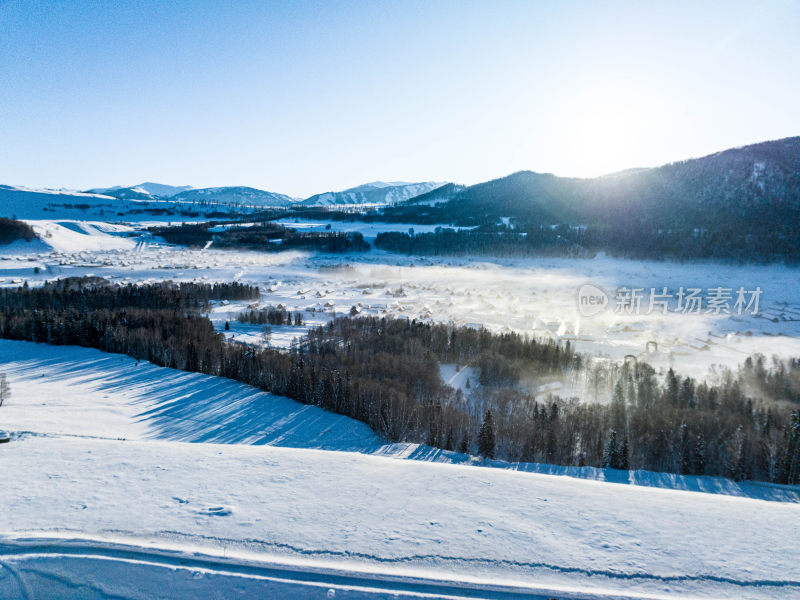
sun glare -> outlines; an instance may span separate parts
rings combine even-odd
[[[569,174],[586,177],[605,174],[633,166],[642,166],[642,151],[660,128],[659,122],[663,117],[664,101],[630,85],[608,84],[581,91],[565,108],[564,119],[567,124],[565,139],[569,145],[566,150]]]

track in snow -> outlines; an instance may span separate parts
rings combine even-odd
[[[16,539],[0,541],[0,597],[8,600],[61,597],[132,599],[159,597],[168,589],[170,598],[225,597],[233,594],[248,597],[336,598],[349,600],[403,598],[436,598],[453,599],[470,598],[543,600],[547,599],[582,600],[590,598],[616,599],[643,598],[597,591],[585,592],[505,585],[500,583],[460,581],[361,571],[348,571],[310,563],[299,565],[234,559],[99,541],[73,540]]]

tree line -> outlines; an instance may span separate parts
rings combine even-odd
[[[230,248],[265,251],[278,251],[288,249],[300,249],[334,253],[369,250],[369,245],[358,232],[304,231],[267,221],[248,226],[232,223],[222,226],[215,222],[183,224],[179,226],[154,227],[149,230],[169,243],[191,246],[202,246],[210,242],[219,248]]]
[[[237,317],[238,321],[246,323],[262,325],[273,325],[277,326],[290,325],[301,326],[303,323],[303,315],[302,311],[289,311],[282,307],[269,306],[258,309],[249,309],[240,313]]]
[[[20,239],[30,242],[38,237],[32,227],[23,221],[10,218],[0,217],[0,245],[6,245]]]
[[[499,230],[493,226],[483,226],[472,230],[457,230],[450,228],[437,227],[435,231],[422,233],[386,232],[379,233],[375,241],[376,248],[398,253],[413,255],[467,255],[471,254],[501,256],[545,256],[590,257],[593,253],[551,227],[532,227],[524,231],[510,230],[505,227]]]
[[[36,310],[51,308],[59,310],[69,308],[85,311],[124,308],[159,309],[168,307],[188,311],[209,312],[212,301],[235,301],[259,299],[259,288],[238,282],[208,284],[204,283],[166,281],[144,285],[119,285],[99,277],[72,277],[44,283],[42,287],[30,287],[26,284],[16,288],[0,288],[0,305],[3,309]]]
[[[434,447],[515,461],[637,469],[794,483],[800,480],[800,360],[768,362],[762,357],[753,358],[736,371],[725,372],[714,382],[698,382],[670,371],[662,376],[646,363],[596,365],[575,354],[570,346],[513,334],[494,334],[482,329],[377,317],[340,317],[312,330],[289,352],[226,341],[200,313],[211,299],[254,294],[256,289],[238,284],[157,284],[134,287],[69,279],[34,290],[23,287],[0,291],[0,335],[4,338],[48,343],[77,345],[124,354],[162,366],[222,376],[360,420],[387,440],[426,443]],[[610,393],[610,401],[535,395],[525,383],[556,380],[579,380]],[[445,362],[479,369],[479,379],[466,394],[443,384],[438,368]]]

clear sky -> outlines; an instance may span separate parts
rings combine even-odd
[[[193,186],[246,185],[298,196],[349,187],[371,180],[447,180],[470,184],[524,169],[588,177],[635,166],[651,166],[758,141],[800,135],[800,1],[764,2],[545,2],[459,1],[356,2],[176,1],[0,0],[0,183],[29,186],[83,188],[150,181]]]

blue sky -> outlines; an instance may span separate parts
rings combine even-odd
[[[199,186],[246,185],[299,196],[348,187],[372,180],[449,180],[469,184],[525,169],[585,177],[636,166],[651,166],[753,142],[800,134],[800,2],[436,2],[195,2],[0,1],[0,184],[80,188],[151,181]]]

